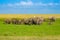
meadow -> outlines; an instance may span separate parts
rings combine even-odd
[[[60,35],[60,19],[56,19],[56,22],[51,25],[48,24],[48,22],[44,22],[43,24],[39,25],[24,25],[22,24],[23,25],[13,24],[3,24],[3,21],[1,19],[0,24],[0,36],[41,36],[54,35]]]
[[[40,36],[38,37],[39,38],[39,37],[43,37],[43,36],[59,36],[60,35],[60,15],[56,15],[54,17],[56,17],[56,21],[52,25],[49,25],[48,22],[45,22],[43,24],[40,25],[15,25],[15,24],[3,24],[3,18],[9,18],[10,17],[11,18],[13,17],[11,15],[9,17],[7,17],[8,15],[7,16],[6,15],[2,17],[2,15],[0,16],[0,36],[27,36],[28,37],[28,36]],[[46,17],[46,15],[42,17],[48,18],[48,16]],[[14,16],[14,17],[17,17],[17,16]],[[51,17],[52,15],[50,15]],[[33,17],[34,15],[32,16]],[[28,18],[29,16],[27,17]],[[0,38],[1,39],[1,37]],[[31,16],[31,15],[30,15]],[[5,16],[6,16],[6,17]],[[26,17],[25,17],[26,18]],[[33,40],[33,39],[32,39]],[[52,40],[53,40],[53,39]]]

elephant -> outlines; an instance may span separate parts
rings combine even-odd
[[[11,20],[12,24],[18,24],[18,20],[15,18],[14,18]]]
[[[5,18],[4,23],[8,24],[11,24],[11,20],[7,19],[6,20]]]

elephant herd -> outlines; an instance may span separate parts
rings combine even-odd
[[[46,18],[40,17],[34,17],[32,18],[27,18],[19,19],[15,18],[9,19],[5,19],[4,22],[6,24],[22,24],[31,25],[36,24],[34,25],[39,25],[43,23],[44,22],[48,22],[48,24],[53,24],[51,23],[55,22],[55,18],[53,17],[47,18],[47,21]]]

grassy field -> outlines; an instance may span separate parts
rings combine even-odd
[[[0,36],[41,36],[54,35],[60,35],[60,19],[57,19],[55,23],[51,25],[48,25],[48,22],[44,22],[43,24],[39,25],[19,25],[7,24],[3,24],[3,21],[0,21]]]
[[[13,25],[13,24],[3,24],[3,22],[1,18],[24,18],[25,17],[26,18],[27,17],[28,18],[28,17],[33,17],[33,16],[40,16],[40,15],[30,15],[30,16],[29,15],[25,15],[22,17],[22,15],[20,15],[18,16],[18,15],[14,15],[14,16],[12,14],[10,14],[10,17],[8,13],[7,15],[2,15],[2,14],[0,15],[0,38],[1,40],[15,40],[16,39],[16,40],[19,39],[19,40],[24,40],[25,39],[25,40],[28,40],[29,39],[30,40],[31,39],[31,40],[37,40],[37,39],[40,40],[42,36],[42,40],[44,39],[45,40],[47,38],[47,40],[60,40],[59,38],[60,38],[59,34],[60,35],[60,15],[57,14],[57,15],[55,14],[55,15],[52,15],[50,14],[50,16],[49,15],[41,15],[43,17],[47,18],[47,17],[53,16],[57,18],[55,23],[51,25],[48,25],[48,22],[44,22],[43,24],[40,25]],[[49,38],[52,38],[52,39],[49,39]],[[21,38],[21,36],[23,37]],[[34,35],[35,37],[33,37]],[[47,36],[46,38],[45,36]],[[14,36],[14,37],[11,37]],[[56,36],[56,37],[53,37]],[[17,36],[19,36],[17,37]],[[25,37],[25,36],[27,36]],[[48,36],[50,36],[48,37]],[[38,37],[37,36],[38,36]],[[50,37],[51,36],[51,37]],[[57,37],[58,36],[58,37]],[[32,37],[32,38],[31,37]],[[56,38],[57,37],[57,38]],[[45,39],[44,38],[45,38]],[[55,38],[55,39],[54,39]]]
[[[60,18],[60,14],[0,14],[0,18],[27,18],[36,16],[37,17],[41,17],[41,16],[45,18],[47,18],[53,16],[56,18]]]
[[[0,40],[60,40],[60,19],[56,19],[56,22],[54,24],[50,25],[49,26],[47,22],[42,23],[44,24],[38,25],[19,25],[7,24],[3,24],[3,22],[4,21],[0,20]]]
[[[42,37],[34,36],[0,36],[0,40],[60,40],[60,36],[46,36]]]

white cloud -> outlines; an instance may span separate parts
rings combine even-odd
[[[31,1],[26,2],[22,1],[21,0],[20,5],[25,5],[29,6],[33,5],[33,2]]]
[[[47,6],[47,4],[43,3],[40,2],[39,5],[42,6]]]
[[[53,6],[55,4],[53,3],[48,3],[48,5]]]
[[[8,3],[10,4],[6,4],[10,7],[14,6],[13,5],[13,4]]]
[[[59,3],[55,3],[55,5],[60,5]]]
[[[48,3],[47,6],[54,7],[59,6],[60,4],[58,3]]]
[[[56,6],[60,4],[58,3],[43,3],[41,2],[37,3],[39,2],[35,3],[30,0],[26,1],[21,1],[17,3],[12,4],[10,3],[7,4],[7,6],[12,7],[22,7],[20,6],[26,7],[37,6]]]
[[[47,6],[47,4],[41,2],[39,3],[35,3],[36,6],[39,6],[37,5],[42,6]]]
[[[33,6],[33,2],[31,1],[26,1],[28,2],[22,1],[21,2],[12,4],[8,3],[10,4],[7,4],[7,6],[16,8],[17,7],[26,7],[24,8],[29,7]]]

